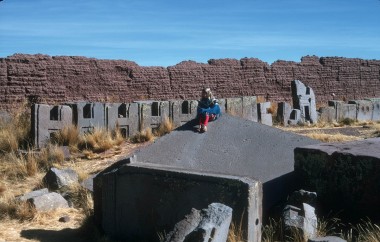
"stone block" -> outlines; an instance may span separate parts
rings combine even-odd
[[[225,105],[226,109],[226,113],[230,114],[230,115],[242,117],[243,115],[243,102],[242,98],[227,98],[225,99],[226,101]]]
[[[329,123],[332,122],[336,121],[336,111],[334,107],[328,106],[330,107],[322,107],[319,109],[320,117],[320,121],[329,122]]]
[[[329,106],[334,107],[334,108],[336,112],[336,121],[340,122],[341,121],[348,118],[349,119],[356,120],[356,105],[354,104],[347,104],[342,101],[339,101],[333,100],[328,102]]]
[[[308,239],[308,242],[347,242],[347,241],[339,237],[333,236],[328,236],[324,237],[312,238]]]
[[[378,98],[373,98],[371,99],[366,99],[371,101],[373,105],[373,109],[372,118],[370,118],[374,121],[380,121],[380,99]]]
[[[288,124],[288,121],[290,117],[290,115],[292,110],[291,105],[285,102],[280,102],[279,104],[278,102],[277,117],[277,121],[281,124],[285,126],[289,125]]]
[[[67,186],[76,182],[78,182],[78,175],[74,170],[67,168],[69,169],[63,169],[51,168],[46,174],[43,179],[44,183],[49,187],[47,188],[55,190],[62,188],[63,186]]]
[[[355,104],[356,106],[356,120],[359,121],[368,121],[372,120],[373,112],[373,104],[371,101],[365,100],[352,100],[347,103],[351,104]]]
[[[353,219],[368,217],[375,219],[375,220],[380,218],[380,186],[380,176],[377,174],[380,169],[380,138],[373,138],[360,141],[356,141],[343,143],[335,143],[312,145],[294,149],[295,159],[295,171],[299,184],[306,189],[316,191],[318,195],[318,199],[325,207],[325,211],[339,211],[342,216],[347,215]]]
[[[179,168],[167,167],[160,165],[138,163],[125,163],[111,169],[107,169],[99,174],[94,181],[94,208],[95,218],[105,232],[112,237],[125,241],[133,239],[139,241],[158,241],[157,232],[172,230],[177,222],[182,219],[194,208],[199,210],[214,202],[225,204],[233,209],[232,221],[236,224],[242,223],[243,235],[245,240],[252,241],[261,241],[262,187],[261,183],[252,179],[233,176],[211,174],[184,170]]]
[[[44,189],[41,189],[30,192],[16,198],[19,199],[21,201],[25,201],[31,198],[40,196],[46,194],[50,193],[49,192],[47,188],[42,188]]]
[[[190,100],[181,100],[177,101],[170,101],[170,116],[172,119],[175,126],[176,127],[178,127],[196,118],[197,116],[197,111],[198,101]]]
[[[288,122],[289,125],[298,125],[301,121],[301,111],[298,109],[292,109]]]
[[[135,135],[139,130],[139,122],[140,112],[138,103],[106,103],[105,106],[106,119],[105,120],[107,129],[111,131],[118,128],[123,136],[124,137],[129,137]]]
[[[226,111],[226,99],[218,99],[218,103],[220,107],[221,113],[225,113]]]
[[[249,120],[256,122],[258,121],[257,104],[257,100],[256,96],[243,96],[242,99],[242,117]]]
[[[257,104],[258,116],[258,121],[263,124],[270,126],[274,125],[273,124],[272,118],[272,114],[268,113],[268,111],[271,107],[271,103],[269,102],[265,102],[263,103],[259,103]]]
[[[315,206],[317,197],[317,193],[315,192],[311,192],[300,189],[302,190],[295,191],[289,196],[287,204],[298,207],[302,207],[302,203],[306,203],[310,205]]]
[[[95,175],[91,175],[91,176],[84,180],[80,183],[82,187],[83,187],[92,192],[93,192],[93,180],[96,176],[96,173]]]
[[[159,126],[165,119],[170,117],[169,101],[145,101],[141,102],[137,102],[140,106],[140,131],[146,128],[150,128],[153,130],[157,129]]]
[[[316,101],[314,92],[312,88],[303,84],[300,80],[295,80],[291,82],[292,95],[293,101],[293,108],[295,109],[299,109],[301,112],[301,121],[304,122],[317,123],[318,119],[318,116],[316,110]]]
[[[55,106],[42,104],[34,104],[32,107],[32,118],[31,116],[32,136],[34,141],[34,145],[39,148],[43,147],[49,141],[53,134],[53,133],[57,132],[67,126],[72,125],[72,110],[69,106],[63,105],[59,105]]]
[[[69,103],[66,105],[70,105],[73,111],[73,119],[74,123],[79,129],[81,134],[88,132],[92,132],[96,128],[100,129],[102,128],[106,128],[105,104],[98,102],[78,102],[76,103]]]
[[[29,203],[36,208],[37,211],[41,212],[45,212],[60,208],[69,208],[68,202],[59,194],[54,192],[49,193],[41,195],[42,196],[33,197],[29,199],[28,200]]]
[[[211,241],[216,242],[223,242],[227,241],[229,229],[232,217],[232,209],[229,207],[219,203],[211,203],[207,209],[203,209],[200,212],[194,209],[193,208],[189,216],[186,216],[186,218],[175,225],[175,229],[170,233],[168,235],[164,242],[191,241],[207,242]]]

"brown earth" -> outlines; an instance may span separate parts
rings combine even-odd
[[[131,61],[121,60],[103,60],[83,57],[16,54],[5,58],[0,58],[0,109],[8,110],[27,101],[35,102],[56,103],[81,100],[117,102],[121,101],[125,102],[148,99],[162,100],[175,99],[198,99],[200,90],[204,86],[210,87],[218,98],[256,95],[270,101],[291,101],[290,81],[298,79],[313,88],[319,103],[332,99],[332,94],[339,100],[359,99],[369,97],[380,97],[380,60],[367,60],[352,58],[304,56],[300,62],[284,61],[279,60],[270,65],[256,58],[230,59],[210,59],[207,64],[185,61],[174,66],[164,67],[142,67]]]

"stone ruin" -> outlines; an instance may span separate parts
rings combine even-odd
[[[96,128],[103,128],[108,130],[112,130],[118,127],[124,137],[129,137],[146,128],[156,129],[166,118],[170,118],[177,128],[183,124],[196,118],[198,101],[192,100],[173,100],[171,101],[138,101],[131,103],[100,103],[82,102],[70,103],[62,105],[56,105],[36,104],[32,106],[32,136],[36,147],[43,147],[57,131],[61,130],[64,126],[76,125],[81,133],[91,132]],[[235,98],[219,99],[222,112],[226,111],[253,121],[258,121],[258,115],[256,97],[243,97]],[[272,125],[271,115],[266,113],[266,109],[261,112],[259,112],[261,116],[266,115],[266,125]]]

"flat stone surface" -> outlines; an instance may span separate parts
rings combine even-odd
[[[327,236],[325,237],[321,237],[310,239],[309,238],[308,242],[347,242],[347,241],[339,237],[333,236]]]
[[[138,162],[154,163],[195,170],[234,175],[245,176],[259,180],[264,183],[293,171],[294,161],[293,149],[296,147],[314,144],[318,144],[319,141],[254,122],[231,116],[227,114],[223,114],[221,118],[209,124],[207,132],[202,134],[195,132],[194,123],[189,123],[170,133],[164,136],[151,145],[142,149],[136,153]]]
[[[302,149],[315,150],[321,151],[331,155],[335,152],[345,154],[349,154],[355,156],[360,156],[371,157],[380,159],[380,138],[371,138],[369,139],[356,141],[341,143],[324,143],[302,147]]]

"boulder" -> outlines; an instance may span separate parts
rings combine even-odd
[[[19,199],[21,201],[26,201],[31,198],[37,197],[45,194],[48,194],[49,192],[47,188],[42,188],[44,189],[37,190],[30,192],[16,198]]]
[[[59,194],[54,192],[53,192],[46,194],[28,199],[27,201],[35,207],[37,211],[41,212],[45,212],[60,208],[69,208],[68,202]]]
[[[67,186],[76,182],[78,182],[78,175],[74,170],[67,168],[69,169],[63,169],[51,168],[47,173],[43,179],[44,183],[49,187],[47,188],[55,190],[62,188],[63,186]]]

